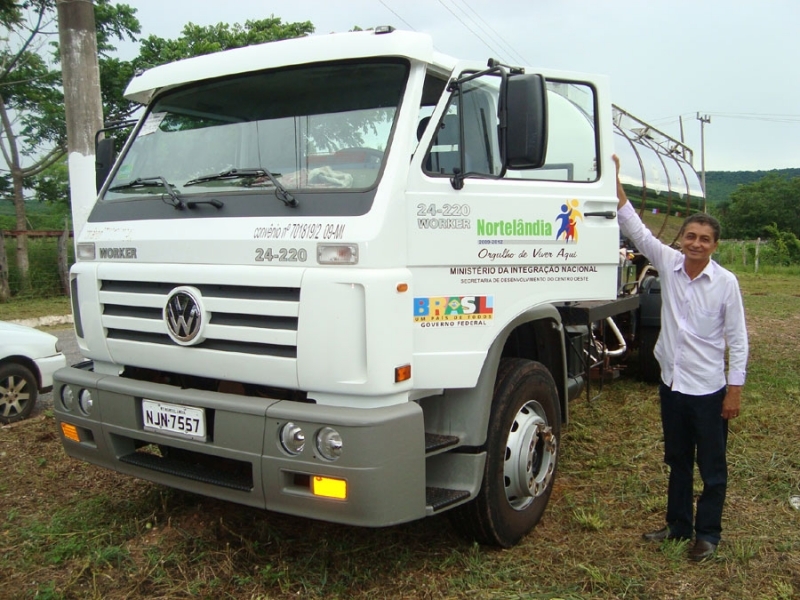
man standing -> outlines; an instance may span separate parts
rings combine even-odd
[[[617,177],[618,217],[621,230],[659,271],[662,293],[661,330],[654,354],[661,368],[660,400],[666,464],[670,466],[666,528],[643,535],[646,540],[691,539],[694,531],[696,541],[689,554],[690,560],[701,561],[713,555],[721,537],[721,519],[727,484],[726,444],[729,420],[740,415],[741,390],[745,380],[748,345],[743,306],[738,282],[734,275],[710,259],[720,238],[720,222],[705,213],[695,214],[685,220],[679,233],[680,251],[661,243],[646,228],[629,202],[619,180],[619,158],[614,155]],[[693,474],[695,454],[703,484],[695,516],[693,509]],[[728,373],[726,386],[725,369],[726,344],[728,349]]]

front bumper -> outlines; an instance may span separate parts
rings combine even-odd
[[[191,389],[94,373],[90,362],[55,372],[54,407],[66,454],[91,463],[168,486],[281,513],[361,526],[384,526],[422,518],[426,515],[424,423],[421,408],[413,402],[373,409],[344,408]],[[142,398],[205,409],[208,438],[203,442],[143,429]],[[315,433],[325,426],[334,427],[342,436],[343,452],[337,461],[328,461],[319,454],[314,443]],[[304,429],[307,442],[301,454],[292,457],[280,445],[280,430],[289,420]],[[343,501],[314,495],[310,483],[317,475],[346,481],[347,496]],[[60,400],[63,386],[70,386],[76,399],[83,388],[90,391],[95,402],[89,416],[75,402],[69,411]],[[79,442],[65,437],[62,424],[74,426]]]

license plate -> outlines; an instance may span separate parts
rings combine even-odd
[[[206,440],[205,414],[203,409],[143,399],[142,404],[144,430],[165,433],[192,439]]]

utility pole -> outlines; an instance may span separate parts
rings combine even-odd
[[[705,164],[704,139],[704,125],[711,122],[710,115],[705,115],[701,116],[699,112],[697,112],[697,118],[700,122],[701,126],[701,185],[704,197],[703,202],[703,212],[707,212],[707,203],[706,184],[705,173],[706,175]]]
[[[95,179],[95,159],[94,134],[103,127],[103,113],[97,52],[94,6],[92,0],[56,0],[67,131],[69,176],[74,238],[76,245],[79,234],[87,219],[97,194]]]

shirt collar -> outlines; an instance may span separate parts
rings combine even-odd
[[[716,273],[717,267],[715,262],[712,258],[698,276],[698,278],[704,275],[708,277],[709,280],[713,280]],[[684,268],[685,256],[681,255],[681,260],[677,262],[674,268],[674,271],[681,271],[685,272]]]

